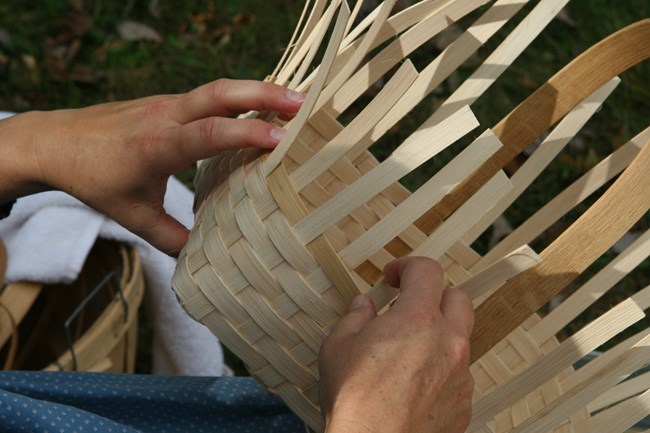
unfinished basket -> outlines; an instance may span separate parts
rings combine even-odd
[[[138,311],[144,291],[144,279],[138,254],[132,248],[113,242],[99,240],[91,251],[77,280],[71,284],[51,285],[29,282],[18,282],[7,285],[0,294],[0,350],[0,357],[3,361],[3,369],[70,371],[105,371],[130,373],[134,372],[138,326]]]
[[[641,21],[609,37],[577,58],[490,130],[486,130],[413,194],[397,181],[479,126],[468,106],[478,99],[569,0],[540,0],[485,61],[432,115],[381,164],[368,149],[517,13],[527,1],[498,0],[426,67],[418,72],[406,57],[431,37],[488,2],[484,0],[425,0],[391,16],[394,0],[387,0],[354,26],[361,1],[351,11],[345,1],[318,1],[305,7],[298,30],[270,81],[308,92],[303,108],[287,126],[287,136],[271,154],[261,155],[253,150],[223,153],[201,164],[196,181],[196,224],[179,260],[172,287],[191,316],[208,326],[245,363],[253,376],[283,399],[314,430],[324,430],[319,410],[317,355],[322,342],[356,293],[368,293],[382,310],[397,294],[381,280],[381,268],[396,257],[413,254],[433,257],[444,265],[448,284],[466,289],[476,305],[476,324],[472,342],[473,371],[476,383],[472,432],[623,432],[650,412],[649,375],[625,382],[621,381],[650,361],[650,333],[647,327],[576,371],[572,365],[646,316],[643,311],[650,307],[650,288],[643,289],[570,336],[555,338],[566,326],[650,254],[650,231],[644,234],[545,318],[536,312],[572,282],[648,213],[650,198],[650,127],[611,154],[486,253],[480,256],[471,245],[511,205],[571,139],[618,84],[617,75],[650,56],[650,20]],[[538,256],[528,245],[553,223],[617,176],[616,180],[583,215]],[[386,78],[382,90],[345,125],[342,115],[381,78]],[[555,124],[528,160],[510,177],[503,172],[505,166]],[[320,46],[333,21],[333,31],[319,67],[311,68]],[[269,120],[273,113],[252,113]]]

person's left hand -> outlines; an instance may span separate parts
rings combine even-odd
[[[25,181],[17,190],[27,193],[45,189],[57,189],[65,191],[106,215],[168,254],[177,255],[188,239],[188,230],[164,211],[163,201],[169,176],[180,171],[198,160],[214,156],[222,150],[252,146],[266,149],[273,148],[281,139],[285,131],[261,120],[235,119],[230,116],[254,110],[296,114],[305,96],[276,85],[254,81],[239,81],[222,79],[200,87],[186,94],[154,96],[131,101],[104,104],[81,109],[26,113],[7,120],[4,139],[14,147],[6,146],[13,155],[22,155],[22,162],[16,156],[17,164],[32,164],[24,167],[11,167],[17,177]]]
[[[473,325],[472,303],[465,293],[454,288],[444,289],[442,268],[433,260],[421,257],[406,257],[390,263],[385,268],[386,282],[400,289],[400,295],[387,312],[377,317],[375,306],[370,298],[361,294],[353,300],[347,313],[335,326],[323,344],[319,355],[320,389],[320,405],[326,421],[326,433],[368,433],[372,432],[445,433],[464,432],[471,418],[471,400],[474,382],[469,369],[469,339]]]

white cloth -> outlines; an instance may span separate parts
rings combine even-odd
[[[153,374],[166,374],[206,376],[219,376],[230,372],[223,359],[223,351],[217,338],[203,325],[195,321],[182,309],[171,288],[171,280],[176,261],[106,217],[89,208],[74,198],[62,192],[53,191],[27,196],[18,200],[8,218],[0,221],[0,237],[8,249],[8,261],[5,282],[27,280],[48,283],[70,283],[78,277],[89,251],[98,237],[125,242],[135,246],[141,256],[146,286],[145,304],[151,317],[154,333]],[[192,204],[194,195],[176,179],[170,178],[164,202],[167,212],[189,228],[193,223]]]

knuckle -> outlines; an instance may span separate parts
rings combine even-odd
[[[450,352],[450,360],[455,367],[462,369],[467,369],[469,365],[470,355],[470,345],[469,340],[456,334],[451,338],[449,354]]]
[[[161,131],[148,131],[139,135],[137,141],[140,145],[136,148],[140,150],[135,153],[136,157],[139,157],[141,161],[145,163],[156,159],[160,152],[160,149],[165,140],[164,135]]]
[[[232,83],[230,79],[220,78],[210,84],[209,89],[210,96],[214,99],[223,99],[227,94]]]
[[[157,116],[165,113],[169,110],[170,106],[170,101],[165,97],[151,97],[147,102],[144,107],[144,114],[147,115]]]
[[[219,139],[223,133],[222,128],[222,124],[218,119],[212,118],[208,118],[201,121],[198,132],[199,136],[199,140],[203,143],[210,143],[215,141]]]
[[[431,258],[423,256],[414,256],[411,260],[413,264],[420,266],[431,268],[432,270],[441,274],[444,272],[443,268],[438,262]]]

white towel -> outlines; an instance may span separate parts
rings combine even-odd
[[[160,374],[217,376],[230,373],[230,369],[224,364],[222,349],[218,340],[207,328],[195,321],[181,308],[171,288],[171,278],[177,261],[157,250],[113,221],[89,208],[74,198],[62,192],[51,191],[24,197],[18,200],[8,218],[0,221],[0,237],[8,248],[8,263],[5,282],[28,280],[46,283],[69,283],[76,279],[82,268],[88,253],[98,237],[126,242],[135,246],[141,255],[147,290],[144,302],[152,319],[154,332],[153,373]],[[170,178],[165,201],[166,211],[189,228],[193,223],[192,206],[193,194],[176,179]]]

